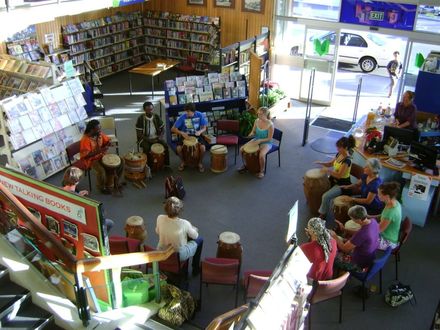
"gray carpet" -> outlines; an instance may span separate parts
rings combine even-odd
[[[190,168],[179,174],[183,177],[186,190],[184,217],[197,226],[205,241],[202,257],[215,256],[218,236],[222,231],[233,231],[239,234],[244,249],[242,270],[253,269],[272,269],[278,262],[286,248],[285,241],[288,217],[287,213],[295,201],[299,200],[299,242],[305,242],[304,225],[310,216],[304,197],[302,185],[305,171],[313,167],[312,162],[316,160],[326,160],[328,156],[313,151],[309,146],[301,147],[303,120],[283,120],[277,119],[274,125],[284,132],[281,154],[281,169],[278,165],[276,153],[268,157],[267,173],[264,179],[260,180],[248,174],[239,174],[233,163],[233,150],[229,150],[229,170],[220,174],[214,174],[208,170],[202,174]],[[402,250],[402,260],[400,264],[400,280],[411,285],[417,297],[418,304],[414,306],[407,304],[394,309],[386,305],[382,295],[374,294],[367,301],[366,312],[362,312],[361,299],[356,296],[353,289],[358,283],[351,279],[344,293],[343,323],[338,325],[338,300],[323,302],[313,308],[313,329],[427,329],[431,322],[440,294],[438,279],[440,272],[439,251],[440,224],[438,216],[428,221],[426,228],[414,228],[407,244]],[[139,190],[130,184],[125,188],[123,198],[118,198],[97,193],[96,188],[92,193],[91,198],[102,201],[109,217],[115,220],[115,226],[110,234],[123,235],[124,220],[130,215],[140,215],[146,220],[148,234],[147,244],[155,246],[158,240],[155,231],[156,216],[163,212],[162,205],[164,198],[164,177],[172,172],[171,170],[156,174],[145,189]],[[108,114],[116,116],[121,156],[131,150],[135,140],[134,122],[146,97],[141,95],[131,96],[105,96],[104,101]],[[215,317],[233,308],[235,295],[230,287],[210,286],[203,289],[203,305],[201,311],[197,313],[193,322],[204,328]],[[102,90],[106,93],[119,93],[128,91],[127,73],[122,73],[104,80]],[[384,288],[390,285],[394,278],[394,260],[390,259],[383,273]],[[148,90],[148,79],[134,77],[134,88]],[[191,278],[190,289],[196,298],[199,294],[199,278]],[[323,136],[323,130],[310,127],[310,141]],[[178,158],[172,153],[171,164],[173,174],[177,172]],[[47,180],[58,185],[61,181],[61,173]],[[204,166],[209,167],[209,155],[205,155]],[[87,180],[83,180],[81,188],[87,188]]]

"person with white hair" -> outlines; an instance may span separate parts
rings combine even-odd
[[[335,240],[331,236],[329,231],[325,226],[325,221],[317,216],[309,220],[305,230],[310,239],[310,241],[299,246],[308,259],[313,264],[307,276],[313,280],[327,280],[332,278],[333,274],[333,265],[337,250],[337,245]]]

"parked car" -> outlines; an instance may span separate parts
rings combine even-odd
[[[341,31],[339,48],[338,61],[340,63],[355,65],[359,65],[360,69],[364,72],[368,73],[373,71],[378,67],[385,67],[392,58],[393,49],[386,48],[386,41],[375,34],[361,31]],[[336,34],[335,32],[329,32],[322,35],[310,37],[309,41],[312,42],[317,38],[322,42],[325,40],[329,40],[330,44],[330,49],[329,53],[333,53],[335,44]],[[299,55],[300,46],[295,46],[291,48],[291,55]]]

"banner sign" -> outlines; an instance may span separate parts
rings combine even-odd
[[[117,7],[130,5],[138,3],[142,3],[146,1],[144,0],[113,0],[113,7]]]
[[[342,0],[341,7],[340,22],[345,23],[356,24],[368,26],[372,26],[395,29],[412,31],[414,26],[417,9],[417,5],[386,2],[380,1],[358,0]]]

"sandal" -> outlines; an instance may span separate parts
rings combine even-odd
[[[179,165],[178,168],[179,171],[183,171],[185,168],[185,163],[184,165],[183,163]]]
[[[264,173],[263,172],[259,172],[257,175],[257,178],[262,179],[264,177]]]
[[[244,173],[248,171],[247,170],[246,166],[243,165],[243,166],[238,169],[238,171],[241,175],[242,174]]]
[[[199,164],[198,167],[199,172],[202,173],[206,170],[205,169],[203,165],[201,164]]]

